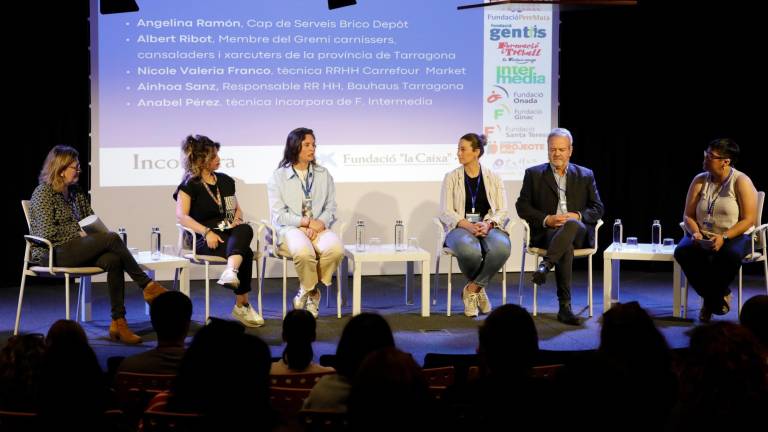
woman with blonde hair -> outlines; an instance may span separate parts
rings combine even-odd
[[[159,295],[167,290],[148,276],[139,266],[119,236],[115,232],[86,234],[81,230],[78,221],[94,213],[85,193],[77,184],[81,170],[78,151],[70,146],[58,145],[49,152],[39,177],[39,184],[33,193],[30,205],[30,234],[48,239],[53,245],[53,265],[66,267],[96,266],[106,270],[112,317],[109,333],[111,339],[130,344],[140,343],[142,339],[128,328],[125,316],[125,272],[143,289],[143,297],[149,304]],[[32,260],[38,262],[48,262],[47,249],[35,246],[32,250]]]
[[[242,210],[235,195],[235,182],[233,178],[221,172],[216,172],[220,165],[220,159],[218,155],[220,144],[202,135],[190,135],[182,143],[184,175],[181,183],[173,195],[177,203],[176,210],[177,219],[180,224],[194,231],[197,251],[202,254],[219,256],[227,259],[227,266],[218,281],[219,284],[233,290],[236,296],[236,302],[230,315],[248,327],[258,327],[264,325],[264,320],[249,303],[248,294],[251,290],[253,255],[250,245],[254,234],[250,225],[243,222]]]

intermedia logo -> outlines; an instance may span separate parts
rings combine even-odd
[[[546,29],[535,26],[525,26],[520,28],[508,27],[494,27],[490,29],[489,35],[490,41],[498,41],[502,39],[542,39],[547,37],[547,33]]]
[[[546,76],[537,74],[535,66],[496,66],[496,84],[546,84]]]

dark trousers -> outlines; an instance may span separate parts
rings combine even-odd
[[[587,235],[587,230],[584,224],[580,221],[570,219],[564,225],[558,228],[549,228],[546,230],[547,252],[545,259],[555,266],[555,275],[557,287],[557,296],[560,304],[570,303],[571,297],[572,266],[574,254],[574,249],[583,248]]]
[[[215,230],[214,232],[220,236],[224,242],[214,249],[210,249],[202,236],[197,235],[197,249],[198,253],[208,255],[214,255],[227,258],[233,255],[241,255],[243,260],[238,272],[238,278],[241,282],[239,286],[234,292],[239,295],[247,293],[251,291],[251,285],[253,261],[253,252],[250,247],[251,242],[254,234],[250,225],[246,224],[241,224],[232,229],[223,231]]]
[[[111,313],[112,319],[124,318],[126,313],[124,301],[125,291],[125,280],[124,273],[128,273],[132,279],[143,289],[152,281],[138,264],[118,235],[114,232],[93,234],[71,240],[55,248],[54,263],[58,266],[72,267],[81,266],[97,266],[103,268],[107,273],[107,278],[111,307]]]
[[[720,250],[716,252],[696,245],[691,237],[686,235],[677,246],[674,252],[674,256],[694,290],[704,299],[705,306],[710,310],[720,310],[724,304],[724,297],[730,293],[729,286],[736,276],[741,265],[741,261],[747,252],[751,240],[749,236],[743,235],[725,241]]]

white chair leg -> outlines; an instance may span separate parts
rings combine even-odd
[[[282,275],[283,289],[282,297],[283,305],[282,310],[283,314],[283,318],[285,318],[287,311],[287,259],[282,257],[282,263],[283,277]]]
[[[534,281],[533,286],[533,293],[532,298],[533,304],[532,309],[533,307],[533,317],[537,316],[537,290],[538,286]],[[535,258],[535,267],[538,268],[538,264],[539,259],[538,254]]]
[[[208,322],[207,321],[210,315],[210,281],[209,270],[210,270],[208,260],[205,263],[205,311],[204,322]]]
[[[24,293],[26,277],[26,265],[22,272],[22,277],[19,292],[19,296],[16,316],[14,328],[14,335],[18,334],[20,323],[20,318]]]
[[[683,277],[682,290],[681,294],[682,300],[683,305],[681,306],[683,307],[682,316],[684,319],[687,318],[688,304],[688,282],[684,275]]]
[[[437,301],[439,281],[439,273],[441,253],[438,248],[436,256],[434,279],[432,290],[432,299],[431,301],[432,305],[436,305]]]
[[[743,265],[739,267],[738,286],[738,290],[737,299],[738,305],[737,316],[740,317],[741,310],[742,306],[742,292],[743,282],[742,275],[743,277],[742,269]]]
[[[70,286],[70,278],[69,274],[65,274],[65,319],[69,320],[70,318],[70,294],[69,290]]]
[[[336,300],[337,306],[337,318],[341,318],[342,288],[342,267],[340,263],[337,269],[337,302]]]
[[[259,261],[257,257],[254,263],[256,267],[256,271],[258,291],[257,301],[258,305],[258,314],[263,318],[262,294],[262,290],[261,275],[259,265]]]
[[[266,255],[264,255],[262,259],[261,269],[261,273],[259,282],[260,286],[259,285],[259,290],[260,296],[263,291],[263,286],[265,278],[266,260]],[[261,301],[259,305],[260,309],[259,313],[263,318],[263,314],[261,310]]]
[[[502,305],[506,304],[507,290],[507,281],[506,264],[506,260],[502,266]]]
[[[588,258],[588,299],[589,317],[591,318],[593,315],[593,283],[592,260],[592,254]]]
[[[523,247],[522,254],[519,282],[518,289],[519,300],[519,304],[522,308],[523,302],[523,290],[525,270],[525,266],[526,252],[525,247]]]
[[[447,316],[451,316],[452,284],[452,269],[453,257],[449,255],[449,266],[447,284]]]

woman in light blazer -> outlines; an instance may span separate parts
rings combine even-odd
[[[508,234],[504,231],[509,220],[508,215],[506,193],[502,179],[488,168],[479,164],[479,158],[483,155],[486,142],[485,136],[472,133],[460,137],[457,155],[462,166],[446,174],[442,184],[441,199],[441,220],[448,233],[444,244],[455,252],[461,271],[469,279],[463,290],[462,295],[465,316],[474,317],[479,313],[488,314],[492,308],[485,289],[493,275],[499,271],[509,257],[511,245]]]

